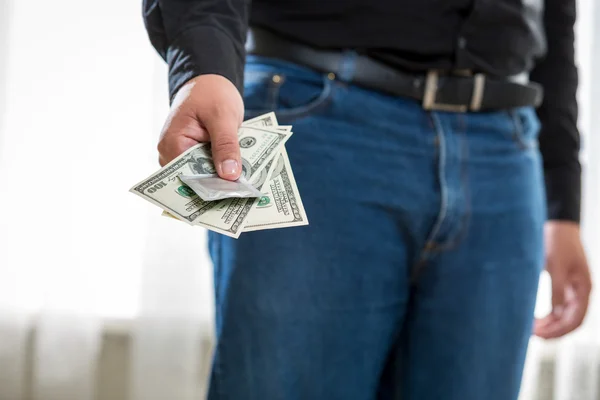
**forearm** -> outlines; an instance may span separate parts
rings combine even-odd
[[[537,111],[541,122],[540,148],[543,155],[549,219],[579,222],[581,195],[581,168],[579,160],[580,138],[577,126],[578,109],[576,96],[578,83],[578,74],[574,59],[574,25],[576,17],[575,8],[575,0],[547,0],[544,20],[548,46],[546,57],[540,62],[532,73],[531,79],[542,84],[545,92],[544,101]]]
[[[249,8],[249,0],[144,0],[144,21],[152,44],[169,66],[169,85],[170,99],[191,78],[204,74],[214,74],[221,75],[232,81],[241,93],[243,82],[243,67],[245,56],[245,46]]]

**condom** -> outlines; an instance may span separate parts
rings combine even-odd
[[[251,184],[242,176],[238,180],[234,181],[225,180],[214,174],[206,174],[204,175],[180,175],[179,179],[188,186],[202,199],[206,201],[214,201],[234,197],[241,198],[263,197],[262,193]]]

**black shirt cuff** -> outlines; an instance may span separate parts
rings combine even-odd
[[[183,32],[172,42],[167,51],[166,59],[169,66],[169,94],[171,101],[179,89],[187,82],[194,77],[205,74],[217,74],[229,79],[238,89],[242,94],[243,86],[243,65],[245,56],[243,48],[236,48],[234,42],[228,35],[217,28],[201,26],[189,29]]]

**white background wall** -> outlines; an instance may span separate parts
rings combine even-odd
[[[156,144],[159,130],[167,110],[166,69],[149,44],[142,22],[140,0],[106,0],[100,1],[68,0],[50,1],[28,0],[11,1],[10,14],[6,10],[10,0],[0,0],[2,4],[1,29],[10,29],[11,46],[7,48],[6,35],[0,35],[0,77],[5,76],[1,99],[9,99],[0,118],[0,208],[3,212],[0,230],[0,265],[10,265],[14,279],[0,282],[0,296],[11,297],[17,289],[18,302],[31,310],[49,301],[51,307],[73,311],[93,311],[106,316],[131,317],[137,314],[142,265],[148,262],[148,215],[160,211],[128,192],[129,188],[157,168]],[[196,258],[206,263],[202,231],[193,232]],[[46,287],[63,287],[49,294]],[[71,282],[84,282],[80,287],[72,287]],[[81,301],[72,301],[82,292]],[[190,237],[188,229],[183,234]]]

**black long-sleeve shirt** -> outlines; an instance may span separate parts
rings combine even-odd
[[[242,92],[246,34],[249,24],[262,27],[293,39],[319,48],[356,49],[392,66],[418,71],[433,68],[452,69],[469,69],[497,76],[508,76],[530,71],[530,78],[544,86],[545,99],[537,111],[541,121],[540,148],[543,155],[549,219],[580,221],[581,171],[579,160],[580,139],[577,124],[577,97],[578,75],[574,60],[574,31],[576,0],[312,0],[143,0],[145,24],[152,44],[169,65],[169,84],[171,96],[189,79],[202,74],[218,74],[230,79]]]

